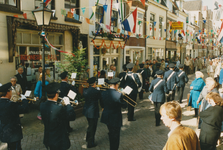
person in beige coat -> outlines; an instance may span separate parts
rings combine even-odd
[[[191,128],[182,126],[180,122],[181,122],[182,115],[182,111],[181,107],[178,102],[172,101],[171,102],[167,102],[162,105],[160,109],[161,116],[161,120],[162,120],[165,126],[169,127],[171,131],[170,131],[168,135],[168,139],[163,149],[164,150],[200,150],[200,144],[198,138],[196,134]]]
[[[17,80],[17,78],[16,77],[12,77],[11,79],[12,89],[12,95],[10,100],[14,102],[17,102],[19,100],[20,96],[21,93],[22,95],[22,89],[20,85],[21,84],[16,84]]]
[[[207,72],[208,76],[214,78],[214,77],[216,66],[215,67],[212,63],[212,61],[210,61],[210,64],[207,68]]]

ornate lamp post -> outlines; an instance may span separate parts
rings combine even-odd
[[[51,18],[53,11],[49,10],[51,9],[46,8],[45,3],[41,3],[39,8],[36,9],[32,11],[35,17],[36,23],[37,21],[37,26],[38,26],[42,27],[42,31],[40,35],[40,36],[42,39],[41,44],[42,42],[42,69],[43,67],[42,74],[42,98],[45,99],[45,94],[44,90],[45,84],[45,42],[46,44],[45,37],[45,33],[44,26],[48,26],[50,23]]]
[[[184,60],[182,54],[183,54],[182,51],[183,38],[179,37],[178,40],[179,45],[180,43],[180,56],[181,60],[180,58],[181,64],[184,64]]]

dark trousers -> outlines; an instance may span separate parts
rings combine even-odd
[[[184,87],[177,87],[178,99],[181,104],[182,102],[184,89],[186,87],[182,86]]]
[[[134,116],[134,108],[135,107],[131,106],[136,104],[130,100],[127,101],[133,105],[128,104],[128,120],[133,120]],[[137,94],[137,93],[133,95],[128,96],[132,99],[132,100],[136,102]]]
[[[21,140],[18,141],[9,143],[7,143],[8,147],[8,150],[22,150],[21,145]]]
[[[175,96],[175,90],[173,90],[171,95],[170,93],[168,97],[167,95],[167,102],[172,101],[174,100]]]
[[[194,108],[195,112],[195,116],[198,116],[198,111],[199,109],[198,108]]]
[[[139,93],[139,98],[142,99],[143,99],[143,94],[144,90],[142,89]]]
[[[216,145],[212,145],[205,143],[200,142],[200,144],[201,150],[216,150]]]
[[[185,64],[185,72],[187,76],[189,73],[189,66],[186,66]]]
[[[87,141],[89,145],[94,144],[94,139],[97,126],[98,118],[87,118],[88,124],[87,133],[86,137],[86,141]]]
[[[120,131],[121,127],[117,127],[107,126],[107,127],[109,131],[108,136],[109,134],[110,149],[111,150],[118,150],[119,146],[120,138]]]
[[[155,112],[156,126],[160,125],[160,121],[161,117],[160,112],[160,108],[163,103],[158,102],[154,102]]]

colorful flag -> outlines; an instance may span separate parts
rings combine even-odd
[[[223,22],[222,22],[219,35],[217,41],[220,41],[221,44],[223,41],[223,29],[222,31],[223,27]]]
[[[47,6],[51,1],[52,0],[44,0],[45,6]]]
[[[123,24],[126,31],[132,32],[135,33],[136,27],[137,13],[137,7],[128,18],[124,20]]]
[[[81,8],[83,15],[85,13],[86,7],[82,7],[84,8]]]
[[[141,1],[145,8],[145,0],[141,0]]]

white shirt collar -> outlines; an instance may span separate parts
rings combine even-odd
[[[170,136],[175,129],[180,126],[182,125],[180,124],[178,125],[174,128],[168,133],[168,137],[170,137]]]
[[[49,100],[48,98],[48,101],[51,101],[57,103],[57,101]]]

